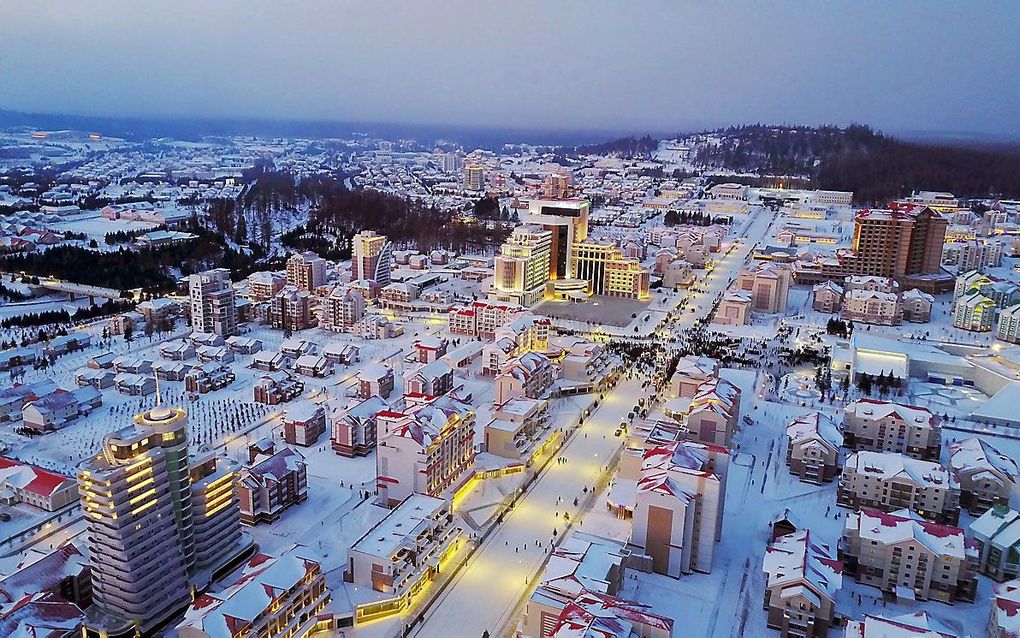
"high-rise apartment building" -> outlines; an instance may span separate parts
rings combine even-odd
[[[857,215],[853,245],[854,257],[851,261],[851,273],[889,277],[900,281],[911,275],[935,274],[939,272],[942,252],[948,221],[945,217],[927,206],[902,210],[865,210]]]
[[[312,326],[312,314],[310,310],[310,293],[306,290],[300,289],[294,285],[288,285],[278,292],[270,302],[267,315],[268,321],[273,328],[288,331],[303,330]]]
[[[326,261],[313,252],[308,251],[293,254],[286,262],[286,269],[287,283],[305,291],[312,291],[325,283],[326,275]]]
[[[346,332],[351,331],[354,325],[364,317],[366,304],[363,296],[357,291],[351,288],[337,286],[323,302],[320,306],[320,324],[323,328],[338,332]]]
[[[392,258],[392,245],[386,236],[370,230],[364,230],[352,237],[352,280],[373,280],[381,286],[385,286],[391,283]]]
[[[192,327],[196,332],[211,333],[227,336],[235,334],[237,326],[237,312],[233,288],[230,278],[230,270],[223,268],[202,272],[189,276],[189,291]]]
[[[444,173],[451,174],[459,173],[463,168],[463,153],[458,150],[442,154],[439,161],[441,169]]]
[[[524,306],[530,306],[543,299],[546,283],[549,279],[550,264],[551,232],[531,223],[516,228],[503,246],[500,255],[495,258],[495,277],[491,297],[497,301],[518,304]]]
[[[482,167],[475,165],[469,165],[464,167],[464,189],[471,191],[482,191],[485,187],[485,175]]]
[[[83,510],[87,523],[93,594],[97,609],[91,616],[87,635],[125,636],[153,629],[190,602],[194,576],[203,570],[213,570],[242,549],[235,493],[237,474],[228,461],[205,457],[190,466],[188,456],[187,417],[184,409],[159,406],[136,416],[133,425],[107,435],[99,454],[82,462],[78,475]]]

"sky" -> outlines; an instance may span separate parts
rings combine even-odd
[[[61,114],[291,119],[563,129],[595,129],[662,132],[753,122],[813,124],[863,122],[889,132],[951,131],[1020,138],[1020,1],[917,0],[769,1],[600,0],[418,1],[221,0],[0,0],[0,109]]]

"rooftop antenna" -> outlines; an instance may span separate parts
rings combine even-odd
[[[158,408],[162,406],[162,400],[161,391],[159,383],[159,377],[158,373],[154,372],[156,391],[156,404],[155,408]]]

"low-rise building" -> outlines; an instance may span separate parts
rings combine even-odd
[[[284,439],[287,444],[309,447],[317,443],[319,438],[326,430],[326,422],[325,409],[309,400],[304,400],[290,404],[285,410],[282,418],[284,429]]]
[[[831,481],[839,472],[840,449],[844,441],[843,436],[829,418],[819,412],[815,411],[797,417],[786,428],[787,442],[786,463],[791,473],[803,481],[816,484]]]
[[[931,616],[925,611],[918,611],[889,618],[867,614],[860,620],[848,620],[843,634],[844,638],[868,638],[872,637],[893,638],[966,638]]]
[[[249,559],[237,581],[220,591],[203,594],[197,597],[176,630],[179,638],[216,638],[248,636],[263,638],[286,638],[307,636],[315,631],[333,629],[335,624],[327,608],[331,596],[319,562],[303,556],[305,547],[296,546],[278,557],[259,553]]]
[[[345,578],[354,583],[408,601],[412,595],[437,578],[445,567],[458,556],[466,546],[463,525],[453,511],[449,500],[420,494],[411,494],[398,504],[383,518],[350,547]]]
[[[484,433],[485,451],[506,458],[519,459],[535,439],[539,431],[548,421],[548,403],[545,399],[523,398],[513,398],[502,404],[494,405],[493,420],[486,424]]]
[[[48,511],[56,511],[78,501],[77,482],[72,478],[29,464],[0,456],[0,503],[11,505],[19,503],[33,506]]]
[[[973,601],[978,583],[972,569],[977,554],[968,548],[963,530],[958,527],[926,521],[908,513],[903,516],[872,509],[847,514],[839,547],[839,556],[844,562],[846,574],[854,577],[857,582],[875,587],[897,599],[916,600],[935,600],[951,604],[957,600]]]
[[[749,324],[752,301],[750,294],[739,291],[730,291],[724,294],[713,316],[712,324],[740,326]]]
[[[836,619],[836,596],[842,585],[843,566],[829,545],[818,541],[805,529],[778,538],[766,547],[763,565],[766,581],[763,608],[767,613],[767,626],[780,632],[780,638],[825,638]]]
[[[293,449],[285,448],[268,457],[256,459],[254,464],[242,469],[238,492],[241,515],[241,522],[247,525],[255,525],[261,522],[269,522],[278,519],[284,510],[307,499],[307,471],[303,456]]]
[[[525,397],[533,399],[537,399],[547,392],[552,385],[554,378],[554,368],[549,358],[542,354],[535,352],[528,352],[505,363],[495,379],[495,403],[500,404],[515,398]]]
[[[905,321],[916,323],[926,323],[930,321],[932,310],[934,306],[934,297],[927,293],[923,292],[916,288],[905,291],[901,296],[903,315]]]
[[[994,301],[980,293],[972,293],[959,298],[954,302],[953,319],[953,327],[969,331],[984,332],[992,330],[997,309]]]
[[[853,322],[883,325],[898,325],[902,322],[903,314],[903,307],[899,295],[894,293],[860,289],[848,290],[843,299],[840,313],[842,318]]]
[[[440,396],[452,390],[454,382],[453,368],[444,361],[438,360],[422,366],[408,374],[405,380],[405,393],[414,393],[432,396]]]
[[[357,404],[344,406],[331,402],[327,404],[327,424],[330,428],[332,449],[339,455],[350,457],[365,456],[375,449],[377,440],[377,415],[381,412],[388,410],[389,406],[379,395],[356,400]]]
[[[815,311],[831,314],[839,311],[842,305],[844,292],[843,287],[830,280],[826,280],[825,282],[815,285],[812,291],[812,307]]]
[[[257,379],[253,388],[253,401],[268,405],[275,405],[287,402],[299,396],[304,391],[304,383],[284,371],[268,372]]]
[[[775,263],[763,262],[757,266],[743,269],[736,280],[735,290],[746,293],[751,297],[751,310],[755,312],[768,313],[784,312],[786,308],[789,288],[792,278],[791,269]]]
[[[1020,634],[1020,581],[1015,580],[995,585],[988,628],[988,638],[1014,638]]]
[[[1003,505],[997,505],[992,507],[971,524],[968,530],[978,553],[977,567],[980,572],[999,582],[1017,578],[1020,573],[1020,513]]]
[[[395,379],[393,369],[382,364],[372,364],[364,365],[358,372],[358,395],[363,399],[368,399],[375,396],[385,399],[389,397],[395,387]]]
[[[919,460],[897,453],[862,451],[851,454],[845,462],[837,493],[837,504],[852,508],[872,508],[886,512],[908,509],[934,521],[955,524],[959,515],[960,485],[954,474],[939,463]]]
[[[184,376],[185,388],[188,392],[195,392],[203,394],[229,386],[237,378],[230,368],[219,363],[211,362],[192,367]]]

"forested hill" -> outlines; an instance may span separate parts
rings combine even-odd
[[[880,203],[915,190],[942,190],[966,197],[1020,197],[1020,152],[1015,147],[987,148],[970,148],[909,142],[890,137],[863,125],[852,125],[846,128],[750,125],[717,130],[709,134],[722,139],[721,144],[700,146],[694,163],[706,168],[723,168],[767,175],[799,175],[809,178],[813,186],[824,189],[854,191],[856,200],[861,203]]]

